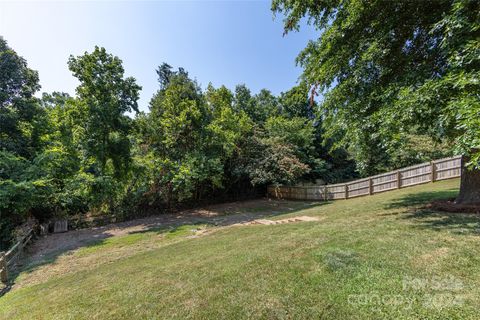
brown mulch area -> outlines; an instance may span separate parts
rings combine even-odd
[[[480,203],[476,204],[458,204],[454,203],[455,199],[449,199],[447,200],[439,200],[431,202],[427,207],[428,208],[432,209],[446,212],[459,213],[471,213],[480,214]]]

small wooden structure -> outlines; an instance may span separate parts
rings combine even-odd
[[[69,231],[68,230],[68,222],[65,218],[65,220],[59,220],[55,221],[54,226],[53,232],[56,233],[60,233]]]

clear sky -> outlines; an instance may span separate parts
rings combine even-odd
[[[273,18],[269,1],[187,1],[113,2],[109,1],[91,2],[16,2],[0,2],[0,34],[8,41],[9,45],[28,61],[30,67],[39,71],[43,92],[61,91],[74,94],[77,83],[67,68],[67,59],[70,54],[79,55],[86,51],[91,51],[95,45],[102,46],[123,60],[127,76],[133,76],[143,88],[139,104],[141,110],[148,111],[148,102],[158,87],[155,70],[163,61],[175,67],[183,67],[205,88],[210,81],[216,87],[223,84],[232,90],[238,83],[244,83],[255,93],[265,87],[277,95],[296,84],[301,69],[295,66],[295,57],[317,33],[311,28],[302,28],[301,33],[291,33],[283,38],[282,17]]]

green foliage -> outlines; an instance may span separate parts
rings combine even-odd
[[[324,139],[319,124],[308,101],[308,87],[305,81],[278,97],[265,89],[253,95],[245,85],[238,85],[233,92],[224,86],[217,88],[210,84],[204,92],[182,67],[175,70],[165,62],[157,70],[159,89],[150,101],[150,113],[138,113],[137,100],[141,89],[132,77],[125,77],[121,60],[98,47],[78,57],[70,56],[67,67],[79,81],[75,98],[60,92],[44,93],[41,99],[33,97],[38,89],[38,73],[28,68],[25,60],[17,55],[2,38],[0,42],[0,111],[0,189],[1,245],[8,245],[12,229],[30,216],[43,221],[62,216],[85,213],[96,214],[114,214],[121,219],[150,211],[185,205],[194,205],[202,200],[227,199],[252,195],[267,184],[295,183],[302,179],[322,178],[327,181],[344,177],[337,174],[334,162],[340,159],[321,147]],[[137,112],[135,119],[126,115],[133,110]]]
[[[146,135],[144,139],[151,145],[149,152],[153,153],[156,165],[162,166],[157,171],[160,177],[155,177],[156,184],[155,189],[165,189],[163,198],[170,204],[174,196],[180,200],[191,196],[196,183],[201,181],[206,177],[199,173],[195,167],[203,164],[201,152],[203,146],[202,141],[205,136],[205,126],[209,115],[209,111],[204,98],[198,85],[188,77],[187,73],[171,72],[168,80],[152,99],[151,104],[151,111],[143,124],[148,128],[141,128]],[[172,195],[175,190],[177,195]]]
[[[253,96],[251,95],[251,91],[243,84],[236,86],[235,91],[233,108],[237,111],[244,111],[255,123],[262,124],[270,117],[279,114],[280,110],[280,106],[277,98],[267,89],[263,89],[257,94]]]
[[[255,156],[252,160],[248,169],[251,180],[253,184],[266,184],[270,183],[275,184],[290,184],[298,181],[298,179],[309,171],[309,167],[300,160],[290,144],[286,143],[279,137],[269,137],[257,140],[258,150],[254,154]]]
[[[480,20],[479,16],[480,6],[479,1],[468,1],[454,1],[449,11],[437,22],[432,26],[432,32],[440,33],[440,42],[438,46],[442,51],[446,60],[442,76],[428,79],[418,85],[407,86],[400,91],[399,98],[396,104],[398,109],[406,109],[408,112],[396,113],[407,123],[420,123],[437,134],[454,141],[455,152],[469,156],[471,166],[480,170],[480,128],[479,124],[480,102],[480,42],[478,36],[480,29]],[[420,109],[413,113],[412,109]],[[421,111],[422,115],[418,115]]]
[[[292,118],[290,119],[279,116],[273,116],[266,120],[263,130],[257,130],[253,139],[255,145],[250,158],[249,168],[248,172],[254,184],[266,184],[270,183],[279,184],[285,183],[288,184],[296,182],[313,168],[322,165],[322,161],[316,159],[313,155],[314,128],[312,122],[303,118]]]
[[[420,163],[426,162],[432,159],[438,159],[453,155],[450,150],[454,149],[448,141],[442,142],[437,141],[426,135],[405,135],[400,143],[402,143],[400,147],[396,149],[392,147],[390,152],[390,161],[399,167],[405,167]]]
[[[276,138],[283,143],[291,145],[297,156],[306,162],[313,151],[314,129],[312,121],[297,117],[289,119],[279,116],[275,116],[268,119],[265,124],[265,130],[268,137],[272,138]]]
[[[302,80],[314,86],[323,96],[320,106],[327,137],[341,137],[333,146],[347,146],[358,162],[360,170],[366,174],[377,172],[383,168],[397,167],[409,159],[400,159],[396,149],[405,148],[408,155],[408,137],[412,135],[427,135],[439,143],[446,140],[456,140],[456,151],[472,155],[472,165],[476,164],[480,156],[478,147],[479,73],[479,2],[468,0],[416,1],[325,1],[317,2],[273,0],[272,9],[285,15],[285,31],[298,30],[300,20],[304,17],[322,33],[317,41],[311,41],[296,60],[304,69]]]
[[[183,74],[173,75],[165,89],[162,89],[152,98],[151,105],[152,120],[151,125],[155,131],[151,136],[152,142],[160,146],[162,151],[175,158],[195,149],[202,137],[202,129],[208,115],[207,107],[200,89],[196,83]]]
[[[274,116],[279,114],[280,110],[280,106],[277,98],[269,90],[263,89],[253,97],[254,101],[254,112],[248,115],[257,122],[263,123],[265,121],[270,117]]]
[[[288,91],[280,95],[279,101],[282,111],[282,113],[289,117],[298,117],[309,118],[313,116],[313,111],[316,106],[311,106],[308,97],[310,89],[306,82],[302,82],[302,83],[294,87]]]
[[[29,214],[32,208],[40,207],[51,200],[52,188],[49,178],[41,176],[38,172],[38,166],[29,162],[29,161],[8,151],[0,151],[0,220],[2,223],[0,225],[0,247],[4,247],[12,238],[12,227],[22,222]]]
[[[107,163],[110,159],[115,174],[118,178],[126,175],[130,162],[130,144],[128,136],[131,130],[131,120],[124,112],[138,111],[137,102],[141,88],[135,83],[135,79],[131,77],[124,78],[124,70],[122,66],[122,62],[119,58],[107,53],[104,48],[95,47],[93,53],[86,53],[82,56],[76,57],[70,56],[68,63],[69,68],[80,83],[76,90],[78,97],[77,103],[85,110],[84,126],[85,130],[83,145],[87,156],[94,157],[99,174],[108,174]]]
[[[161,88],[152,99],[150,107],[150,114],[139,118],[139,132],[144,143],[149,146],[148,151],[143,152],[150,160],[152,164],[146,166],[153,169],[153,177],[152,194],[159,194],[159,198],[170,206],[172,201],[183,201],[189,199],[199,199],[208,191],[224,188],[225,165],[235,157],[239,144],[252,129],[251,121],[243,110],[233,111],[233,95],[225,86],[217,89],[209,85],[205,94],[201,90],[195,81],[191,80],[182,68],[178,71],[168,71],[168,80],[161,80]]]
[[[4,39],[0,36],[0,149],[7,150],[28,158],[33,156],[39,146],[38,138],[42,130],[42,110],[39,108],[38,99],[33,96],[40,88],[38,74],[37,72],[28,68],[26,60],[21,57],[13,50],[9,47]]]
[[[250,116],[255,114],[255,103],[250,91],[245,84],[241,84],[236,86],[235,90],[234,101],[234,109],[237,111],[243,111],[248,115]]]

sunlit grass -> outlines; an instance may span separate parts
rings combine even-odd
[[[13,290],[0,299],[0,318],[11,319],[212,319],[216,318],[317,319],[480,319],[480,218],[475,215],[441,213],[422,208],[431,199],[452,198],[458,191],[458,180],[452,180],[393,191],[373,196],[326,203],[276,216],[280,219],[297,215],[319,216],[319,221],[266,226],[262,225],[217,227],[205,225],[191,225],[170,229],[160,229],[105,239],[93,245],[81,248],[68,255],[63,255],[38,268],[47,271],[54,268],[67,268],[63,273],[54,273],[27,284],[28,274],[21,275],[17,280],[21,288]]]

